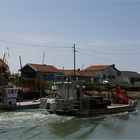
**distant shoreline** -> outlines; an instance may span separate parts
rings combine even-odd
[[[127,92],[128,97],[133,98],[131,99],[136,99],[140,100],[140,91],[130,91],[132,92]]]
[[[104,98],[109,98],[107,97],[111,98],[112,94],[111,96],[111,92],[110,91],[108,95],[108,91],[103,91],[99,93],[100,92],[96,91],[92,90],[94,91],[88,91],[88,94],[94,96],[102,96]],[[140,91],[127,91],[127,96],[132,99],[140,100]]]

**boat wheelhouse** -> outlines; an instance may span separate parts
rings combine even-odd
[[[2,87],[0,90],[0,109],[17,110],[16,109],[16,103],[18,91],[18,89],[14,87]]]

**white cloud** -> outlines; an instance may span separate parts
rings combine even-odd
[[[91,40],[84,42],[80,40],[73,40],[65,39],[65,36],[64,38],[60,38],[55,36],[45,35],[40,35],[28,33],[13,33],[15,34],[8,32],[10,33],[0,33],[0,40],[4,39],[4,40],[23,43],[35,44],[47,46],[48,45],[54,46],[52,45],[58,45],[58,46],[62,45],[67,47],[67,45],[71,45],[71,47],[74,43],[79,46],[92,47],[97,46],[102,47],[106,47],[111,46],[111,47],[115,46],[115,47],[119,46],[136,45],[140,45],[140,39],[132,39],[112,40],[106,40],[94,38]],[[15,24],[17,23],[12,23]]]
[[[140,45],[140,39],[130,39],[128,40],[124,40],[124,43],[131,45]]]
[[[24,35],[20,35],[20,39],[25,43],[37,44],[46,46],[49,45],[53,45],[51,46],[56,45],[60,45],[71,44],[74,42],[72,41],[71,41],[67,40],[69,41],[56,37],[54,37],[46,35],[41,35],[27,34],[22,34]]]
[[[140,43],[139,39],[131,39],[113,40],[115,41],[109,40],[95,39],[85,42],[65,39],[63,38],[55,37],[47,35],[38,35],[27,33],[21,34],[17,33],[11,34],[13,33],[0,33],[0,40],[5,40],[11,42],[18,42],[28,44],[36,44],[44,46],[71,47],[68,51],[68,52],[55,51],[53,48],[50,52],[50,50],[51,49],[47,48],[46,57],[46,63],[48,64],[52,64],[52,65],[56,64],[56,66],[61,66],[64,64],[65,60],[69,55],[73,53],[72,51],[72,47],[75,42],[77,48],[83,48],[91,50],[94,50],[98,52],[100,51],[103,52],[118,52],[118,54],[121,49],[122,54],[123,53],[127,50],[126,47],[129,47],[129,52],[130,50],[134,51],[132,46],[136,45],[140,45]],[[23,64],[29,63],[30,62],[37,63],[41,63],[42,57],[42,56],[44,49],[43,47],[38,47],[38,49],[35,49],[34,46],[30,47],[30,46],[19,45],[7,43],[4,43],[0,42],[1,49],[0,53],[0,57],[3,57],[4,51],[5,53],[5,48],[8,47],[10,48],[10,53],[9,64],[12,72],[17,72],[20,67],[19,62],[19,55],[23,56],[22,57]],[[99,57],[98,59],[93,53],[93,57],[88,58],[83,57],[83,54],[81,54],[77,53],[78,60],[77,65],[83,66],[83,62],[86,66],[86,62],[89,66],[92,63],[100,63],[105,62],[103,63],[109,62],[109,61],[101,59],[101,61],[98,61]],[[72,54],[71,57],[68,63],[65,63],[66,66],[69,67],[73,68],[73,61]],[[113,56],[108,56],[111,61],[112,57]],[[102,57],[106,57],[106,54],[105,56],[103,55]],[[112,62],[113,60],[110,62],[114,63],[116,62]],[[124,47],[124,49],[121,48]]]

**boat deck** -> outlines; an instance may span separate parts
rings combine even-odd
[[[123,107],[121,108],[125,107],[129,107],[131,105],[129,104],[110,104],[112,105],[106,107],[109,109],[118,108],[120,108]]]
[[[41,101],[25,101],[23,102],[17,102],[17,109],[32,109],[39,108],[40,102]]]

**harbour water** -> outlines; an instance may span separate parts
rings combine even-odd
[[[77,139],[140,139],[140,102],[138,102],[137,109],[135,112],[128,113],[128,112],[121,113],[113,115],[109,115],[95,118],[76,118],[72,117],[60,116],[52,114],[44,115],[39,109],[29,110],[21,110],[14,112],[0,112],[0,139],[12,139],[16,140],[27,139]]]

